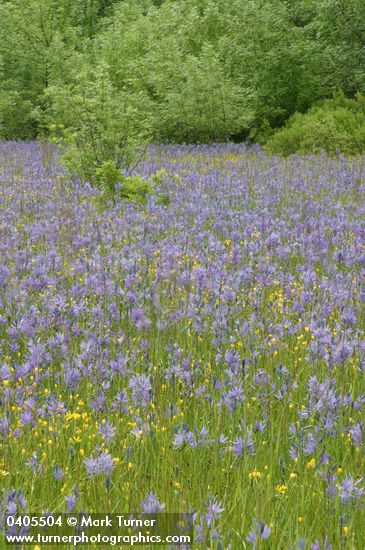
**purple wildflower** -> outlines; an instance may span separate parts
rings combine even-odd
[[[144,374],[139,375],[137,374],[133,374],[130,380],[128,385],[132,392],[132,398],[134,399],[135,403],[139,405],[146,406],[149,401],[152,388],[150,380],[148,376]]]
[[[154,514],[160,512],[165,508],[165,504],[164,503],[160,503],[156,495],[151,491],[147,496],[141,503],[143,512],[149,514]]]
[[[218,496],[213,499],[211,498],[206,506],[207,510],[207,511],[205,515],[206,523],[208,527],[211,527],[212,523],[217,520],[219,519],[220,515],[224,510],[224,509],[218,502]]]
[[[57,463],[54,468],[54,475],[55,479],[59,480],[63,478],[64,477],[64,473],[60,467],[59,467]]]
[[[84,460],[85,465],[88,477],[95,477],[99,475],[104,474],[108,476],[111,472],[114,466],[114,461],[110,454],[103,451],[99,456],[95,458],[92,456]]]
[[[338,494],[342,502],[347,503],[353,500],[356,500],[360,498],[364,495],[365,489],[364,487],[358,487],[362,480],[361,478],[355,481],[354,481],[352,476],[348,475],[342,482],[338,487]]]
[[[78,497],[78,492],[76,487],[74,487],[74,490],[70,492],[70,494],[65,497],[65,501],[67,506],[67,509],[69,513],[72,513],[75,507]]]
[[[254,548],[259,541],[264,540],[270,537],[271,531],[270,527],[261,520],[260,519],[260,523],[256,518],[253,519],[254,525],[251,529],[248,536],[246,538],[247,541],[252,543]]]

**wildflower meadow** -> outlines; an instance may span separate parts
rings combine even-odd
[[[144,200],[100,200],[100,190],[69,176],[59,163],[57,149],[50,144],[4,142],[0,143],[0,450],[0,547],[5,549],[4,524],[7,514],[77,512],[159,512],[191,514],[194,524],[193,549],[224,549],[363,550],[365,546],[365,335],[365,209],[364,158],[331,159],[325,155],[280,158],[267,156],[260,148],[240,145],[150,146],[137,171],[142,179],[152,183]]]

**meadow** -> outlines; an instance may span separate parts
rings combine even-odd
[[[150,147],[138,170],[143,178],[155,176],[155,188],[145,202],[124,201],[101,202],[98,189],[71,179],[59,165],[56,150],[48,144],[4,142],[0,143],[0,523],[9,511],[59,511],[118,512],[139,511],[192,512],[195,523],[195,549],[365,549],[365,455],[364,436],[365,377],[365,208],[364,159],[292,156],[287,159],[266,156],[258,147],[223,145]]]

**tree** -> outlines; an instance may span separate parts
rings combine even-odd
[[[94,68],[85,67],[81,72],[74,75],[73,84],[50,87],[45,94],[49,105],[47,112],[51,130],[58,139],[57,140],[65,149],[64,162],[71,172],[75,172],[81,179],[97,184],[105,169],[108,175],[118,173],[122,179],[122,172],[132,168],[138,160],[138,156],[149,135],[148,121],[144,110],[146,98],[142,93],[130,95],[126,90],[117,90],[109,78],[107,65],[101,65]]]

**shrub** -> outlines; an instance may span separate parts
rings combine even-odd
[[[32,139],[36,130],[36,113],[30,101],[21,97],[22,96],[15,91],[9,90],[0,90],[0,139],[27,140]]]
[[[93,70],[87,70],[76,78],[76,82],[68,86],[50,88],[47,92],[47,99],[50,103],[49,111],[51,123],[49,127],[55,140],[64,147],[63,162],[70,171],[75,173],[82,179],[96,185],[102,184],[111,191],[123,177],[122,172],[127,176],[129,170],[135,167],[143,151],[143,144],[147,141],[148,133],[147,119],[142,109],[145,100],[142,93],[131,95],[125,90],[117,90],[111,83],[106,65]]]
[[[100,198],[115,202],[117,198],[129,199],[130,200],[142,203],[146,200],[147,196],[152,190],[152,182],[148,180],[145,180],[138,174],[131,175],[127,176],[123,175],[112,160],[110,160],[105,162],[95,170],[95,180],[101,191]]]
[[[365,152],[365,97],[360,94],[356,95],[355,99],[350,99],[341,94],[337,97],[318,102],[304,114],[296,113],[288,121],[285,126],[269,138],[264,148],[268,153],[286,156],[292,154],[311,154],[323,151],[332,156],[339,154],[353,155]]]

